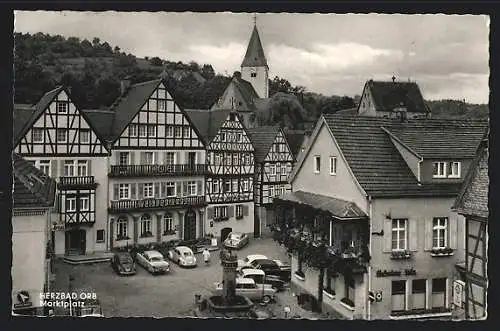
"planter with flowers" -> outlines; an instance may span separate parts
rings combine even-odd
[[[392,251],[391,254],[391,259],[396,260],[404,260],[409,259],[412,257],[412,253],[410,251],[406,250],[401,250],[403,251]]]
[[[153,235],[151,231],[147,231],[141,234],[141,238],[144,238],[153,237]]]
[[[176,233],[176,231],[174,230],[167,230],[163,232],[163,236],[170,235],[175,235]]]
[[[132,239],[128,236],[124,235],[118,235],[116,239],[117,241],[124,240],[129,240]]]
[[[431,250],[431,256],[436,257],[442,257],[451,256],[454,254],[454,250],[451,248],[448,247],[444,248],[435,248]]]

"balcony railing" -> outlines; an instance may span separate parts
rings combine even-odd
[[[155,176],[181,176],[204,175],[208,172],[208,168],[206,164],[174,164],[170,165],[112,165],[109,175],[111,177],[137,177],[154,175]]]
[[[136,200],[125,200],[111,201],[109,211],[114,212],[118,212],[146,210],[159,210],[167,208],[185,208],[191,206],[201,206],[206,205],[205,196],[190,196],[186,197],[174,197],[155,199],[155,198]]]
[[[94,187],[97,185],[95,182],[94,176],[87,176],[71,177],[67,176],[69,177],[60,177],[58,187],[61,188],[82,187]]]

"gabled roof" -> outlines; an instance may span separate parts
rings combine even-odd
[[[29,122],[35,111],[35,107],[30,105],[20,104],[14,104],[13,121],[13,135],[14,141],[19,137],[22,130],[28,122]]]
[[[112,110],[102,110],[97,109],[93,110],[81,110],[86,115],[96,134],[104,140],[107,141],[111,141],[112,137],[112,127],[115,114]]]
[[[238,90],[244,99],[244,101],[249,109],[253,109],[255,107],[254,102],[256,99],[260,99],[257,93],[253,87],[251,83],[241,78],[242,77],[234,76],[232,82]]]
[[[54,206],[55,198],[56,184],[54,180],[47,176],[40,170],[17,154],[12,153],[14,185],[13,200],[13,208],[48,208]]]
[[[37,104],[33,107],[35,111],[32,111],[31,116],[27,120],[22,128],[18,131],[18,135],[13,137],[14,146],[16,146],[20,141],[26,134],[52,101],[64,88],[63,86],[59,86],[44,94]],[[25,114],[20,116],[26,116],[27,111]]]
[[[489,189],[489,184],[488,161],[489,155],[487,141],[488,137],[487,133],[485,138],[477,151],[476,157],[469,170],[461,190],[453,206],[454,210],[461,214],[481,217],[487,219],[489,215],[488,201]]]
[[[403,106],[406,107],[408,113],[429,113],[430,109],[426,105],[420,90],[416,82],[397,82],[377,81],[369,80],[366,84],[371,93],[377,111],[392,111],[396,108]]]
[[[486,120],[458,120],[448,119],[447,127],[444,131],[440,121],[433,121],[402,123],[393,123],[388,131],[399,139],[410,148],[424,158],[469,158],[476,153],[478,143],[484,134]]]
[[[380,197],[399,196],[454,196],[458,194],[461,183],[419,183],[400,154],[392,143],[390,137],[383,129],[393,130],[393,128],[416,127],[420,128],[420,137],[425,137],[427,127],[439,126],[442,131],[448,132],[447,139],[460,146],[470,139],[478,145],[481,140],[471,136],[452,136],[458,125],[465,125],[469,122],[431,119],[416,119],[403,123],[398,119],[358,116],[346,116],[330,114],[324,114],[318,125],[325,123],[335,139],[356,179],[367,194]],[[485,121],[483,129],[488,125]]]
[[[300,152],[300,149],[305,138],[308,136],[306,131],[304,130],[295,130],[291,131],[291,130],[285,132],[285,137],[293,155],[294,155],[295,160]]]
[[[356,108],[349,108],[347,109],[342,109],[335,112],[335,114],[340,115],[357,115],[358,111],[358,109]]]
[[[211,141],[215,138],[220,128],[231,112],[231,110],[223,109],[199,110],[201,109],[186,109],[184,111],[189,120],[193,125],[207,146],[209,145]]]
[[[341,219],[354,219],[367,218],[367,215],[355,203],[332,197],[301,191],[294,191],[281,196],[276,199],[289,201],[309,206],[329,212],[335,217]]]
[[[119,97],[109,109],[115,112],[114,120],[112,126],[112,131],[109,135],[112,141],[115,141],[122,133],[139,111],[150,96],[163,80],[157,79],[155,80],[149,81],[131,85],[125,94]]]
[[[262,45],[258,31],[255,25],[254,26],[251,37],[249,42],[245,56],[241,65],[241,67],[249,67],[268,66],[267,62]]]
[[[274,141],[280,130],[278,126],[261,126],[263,127],[248,128],[247,131],[250,137],[252,143],[255,149],[254,153],[256,162],[260,163],[264,161],[265,158],[269,152],[272,145]]]

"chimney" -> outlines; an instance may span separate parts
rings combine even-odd
[[[130,86],[131,82],[129,79],[122,79],[120,83],[120,88],[121,96],[125,95]]]

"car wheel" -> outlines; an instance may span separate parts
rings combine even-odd
[[[263,302],[267,304],[271,302],[272,299],[271,298],[269,295],[265,295],[262,300]]]

